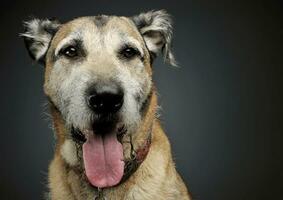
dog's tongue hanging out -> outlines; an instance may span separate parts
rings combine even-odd
[[[123,148],[121,143],[117,139],[116,134],[95,135],[91,132],[88,136],[87,141],[83,145],[83,156],[86,174],[88,179],[92,185],[101,188],[109,187],[117,185],[121,180],[123,176],[124,171],[123,152]]]

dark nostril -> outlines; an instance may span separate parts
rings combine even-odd
[[[89,106],[95,109],[99,109],[98,108],[103,106],[103,104],[102,99],[96,94],[92,94],[94,95],[90,95],[88,98],[88,102]]]
[[[87,100],[89,107],[95,112],[99,114],[104,114],[115,113],[122,107],[123,103],[123,94],[121,93],[114,93],[108,92],[104,92],[102,93],[94,93],[89,96]]]

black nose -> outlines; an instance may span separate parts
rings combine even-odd
[[[123,103],[123,93],[120,91],[104,91],[102,92],[92,91],[87,98],[87,101],[89,106],[95,113],[100,114],[112,114],[117,112],[122,107]]]

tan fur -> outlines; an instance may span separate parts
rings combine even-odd
[[[140,129],[137,137],[134,141],[134,143],[141,143],[146,136],[149,127],[153,120],[152,141],[149,152],[146,159],[135,173],[124,183],[116,187],[102,190],[106,199],[117,200],[150,200],[154,199],[159,200],[187,200],[191,199],[185,185],[176,170],[172,158],[170,146],[168,139],[162,129],[158,120],[155,116],[157,103],[157,98],[155,93],[152,96],[150,105],[143,121],[143,125]],[[95,193],[88,184],[86,184],[81,174],[77,173],[75,169],[69,167],[63,160],[59,150],[62,142],[59,142],[56,147],[56,152],[53,160],[49,168],[49,185],[51,192],[51,196],[53,200],[70,200],[74,199],[81,200],[93,200]],[[63,135],[64,125],[60,123],[61,120],[58,112],[52,108],[56,131],[58,136]]]
[[[125,17],[120,17],[110,16],[111,20],[108,21],[106,25],[98,28],[93,21],[93,17],[82,17],[61,25],[51,42],[46,55],[44,91],[52,102],[50,107],[53,120],[53,124],[57,138],[54,157],[49,167],[49,184],[51,200],[93,200],[97,194],[97,190],[87,181],[84,170],[82,158],[81,146],[77,147],[70,137],[70,130],[66,121],[66,116],[62,114],[62,96],[66,96],[64,92],[67,87],[70,95],[69,100],[73,100],[82,90],[73,91],[81,81],[75,85],[71,85],[74,79],[69,79],[76,71],[78,78],[84,76],[86,71],[92,77],[94,73],[99,79],[120,78],[122,83],[126,84],[128,92],[138,91],[140,95],[146,99],[148,97],[148,105],[136,121],[137,125],[132,127],[132,132],[128,130],[122,140],[124,159],[131,159],[131,147],[129,143],[130,136],[132,139],[132,144],[135,150],[141,147],[145,144],[151,131],[151,144],[147,156],[135,173],[134,173],[124,182],[114,187],[102,189],[103,196],[107,200],[191,200],[190,196],[184,183],[175,168],[172,158],[171,150],[169,141],[161,127],[156,115],[158,108],[156,90],[152,83],[152,68],[150,60],[150,54],[143,37],[135,25],[133,21]],[[54,63],[53,58],[57,47],[66,38],[71,34],[79,32],[83,35],[86,48],[91,56],[87,57],[83,63],[78,62],[74,63],[62,59]],[[138,47],[144,55],[144,60],[134,59],[127,62],[122,62],[117,59],[117,47],[123,36],[132,41],[138,43]],[[135,105],[124,112],[124,121],[134,118],[130,115]],[[160,23],[161,17],[168,17],[164,11],[160,11],[155,14],[161,15],[156,21]],[[36,31],[31,31],[24,35],[27,37],[33,37],[31,34]],[[168,36],[160,40],[163,42],[172,38]],[[80,108],[84,106],[82,101],[75,108]],[[170,51],[168,55],[173,58]],[[84,112],[75,112],[75,114],[80,113]],[[151,11],[148,15],[153,14]],[[37,25],[39,21],[35,21]],[[165,47],[169,48],[169,44]],[[103,43],[104,39],[106,44]]]

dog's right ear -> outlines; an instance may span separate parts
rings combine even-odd
[[[28,51],[31,57],[35,60],[41,64],[45,64],[45,56],[49,47],[51,41],[53,37],[59,28],[60,27],[60,23],[56,20],[42,19],[44,20],[38,19],[34,19],[24,22],[24,26],[25,30],[24,33],[20,34],[24,39],[25,44]]]

